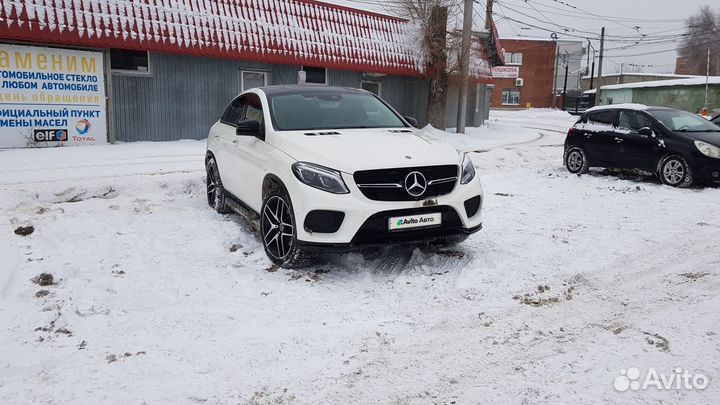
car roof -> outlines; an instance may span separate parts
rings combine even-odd
[[[371,94],[364,90],[354,88],[318,85],[274,85],[270,86],[260,87],[259,89],[269,96],[290,94],[307,93],[309,92],[314,93],[330,93],[353,94]]]
[[[631,110],[636,110],[643,111],[647,110],[651,108],[646,105],[642,104],[630,103],[623,103],[619,104],[615,104],[596,106],[585,111],[588,112],[594,112],[606,110],[624,109]]]

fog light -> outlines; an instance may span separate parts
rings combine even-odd
[[[716,171],[715,170],[712,174],[713,177],[718,178],[720,175],[720,173]]]

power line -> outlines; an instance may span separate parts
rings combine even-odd
[[[702,43],[689,45],[687,46],[682,46],[664,50],[658,50],[650,52],[634,54],[614,55],[610,55],[613,57],[624,57],[643,56],[655,54],[659,53],[663,53],[675,51],[678,51],[682,49],[687,49],[697,47],[705,47],[717,44],[717,40],[712,40]]]
[[[639,27],[632,27],[622,22],[617,18],[606,16],[599,15],[579,8],[571,4],[561,0],[551,0],[554,2],[565,6],[589,15],[603,19],[606,21],[639,31]]]

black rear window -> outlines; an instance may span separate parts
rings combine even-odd
[[[615,116],[616,112],[613,110],[604,110],[600,111],[594,112],[588,115],[588,122],[591,123],[613,125],[615,121]]]

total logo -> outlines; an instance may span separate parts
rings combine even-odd
[[[68,131],[65,129],[34,129],[33,132],[33,140],[36,142],[60,142],[68,140]]]
[[[90,122],[86,119],[82,119],[76,122],[75,128],[78,134],[81,135],[86,135],[89,131],[91,127],[91,126]]]
[[[92,126],[90,122],[86,119],[81,119],[75,124],[75,129],[79,136],[72,136],[72,140],[76,142],[93,142],[95,141],[94,137],[87,135]]]

